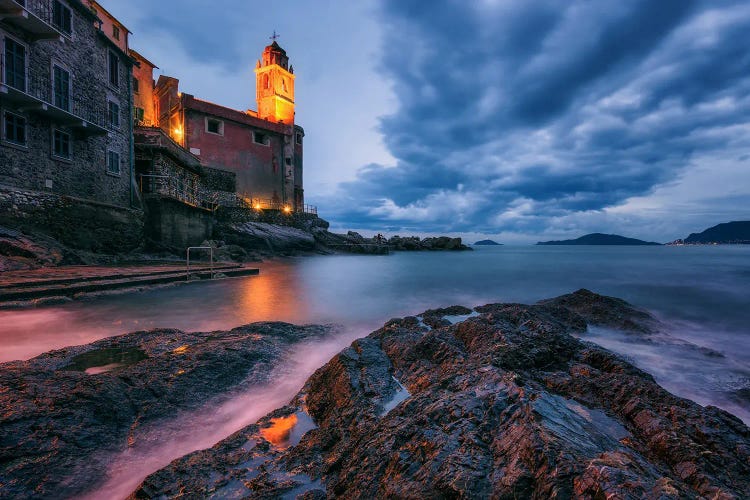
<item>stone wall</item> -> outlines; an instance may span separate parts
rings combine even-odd
[[[37,232],[48,235],[71,248],[105,254],[121,254],[140,248],[143,243],[144,216],[142,211],[123,208],[108,204],[50,193],[26,190],[0,185],[0,224],[13,229]]]
[[[0,183],[23,189],[43,191],[89,199],[129,208],[131,201],[131,164],[130,146],[131,128],[130,59],[95,28],[95,16],[77,2],[72,2],[72,36],[64,36],[59,40],[31,40],[26,33],[6,21],[0,21],[0,36],[10,36],[27,47],[28,72],[25,92],[39,101],[35,105],[15,101],[6,95],[0,95],[1,109],[23,116],[27,121],[27,144],[19,146],[5,141],[4,131],[0,145]],[[99,129],[99,135],[89,135],[92,127],[69,127],[65,122],[70,116],[61,121],[60,115],[44,110],[39,102],[54,103],[52,88],[52,65],[58,65],[70,73],[70,111],[77,116],[101,126],[107,126],[108,130]],[[52,135],[55,128],[72,135],[71,159],[55,158],[52,154]],[[109,84],[108,60],[110,50],[117,55],[119,62],[119,86]],[[108,127],[108,101],[119,104],[119,127]],[[109,172],[107,168],[107,151],[114,151],[120,155],[120,172]]]
[[[216,168],[202,166],[203,176],[203,183],[207,189],[218,191],[236,192],[236,174],[233,172]]]
[[[183,255],[185,250],[188,246],[198,246],[204,241],[212,238],[215,221],[212,211],[187,205],[171,198],[154,195],[147,195],[144,199],[148,215],[146,220],[145,233],[147,240],[147,244],[161,249],[165,248]]]
[[[237,224],[248,222],[260,222],[283,226],[288,226],[308,230],[313,227],[321,227],[327,229],[329,225],[328,222],[320,218],[316,215],[302,212],[285,213],[277,210],[255,210],[242,207],[228,207],[222,206],[217,209],[216,214],[217,221],[222,223]]]

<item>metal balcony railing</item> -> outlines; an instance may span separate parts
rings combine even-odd
[[[157,194],[161,196],[173,199],[192,206],[208,209],[214,211],[218,206],[217,195],[208,196],[200,192],[195,186],[191,187],[187,186],[176,178],[168,175],[152,174],[138,174],[140,192],[144,194]]]
[[[0,15],[3,19],[21,29],[33,39],[59,39],[61,35],[70,36],[69,26],[72,21],[70,10],[62,10],[58,12],[59,19],[55,19],[55,13],[52,0],[0,0]]]
[[[134,126],[145,127],[149,127],[154,128],[158,127],[158,123],[154,120],[148,119],[140,119],[134,118]]]
[[[11,100],[22,101],[29,110],[45,114],[55,121],[64,125],[87,127],[89,125],[93,125],[100,130],[93,130],[93,132],[105,132],[108,124],[108,112],[104,103],[100,103],[89,100],[74,99],[72,88],[68,88],[67,94],[54,95],[52,81],[44,79],[29,79],[24,69],[24,75],[20,76],[8,70],[4,53],[0,53],[0,83],[7,87],[3,92]]]
[[[54,27],[53,18],[53,9],[51,0],[14,0],[32,14],[49,25]]]
[[[247,197],[238,195],[234,206],[244,208],[258,210],[276,210],[291,213],[297,211],[305,213],[317,215],[317,207],[312,205],[304,204],[300,210],[295,210],[294,205],[290,203],[284,203],[278,200],[262,198]]]

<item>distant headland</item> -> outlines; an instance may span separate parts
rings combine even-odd
[[[481,240],[474,243],[473,245],[476,246],[501,246],[502,244],[490,239],[484,239],[486,240]]]
[[[733,221],[726,223],[722,223],[707,229],[699,233],[691,233],[686,239],[677,239],[667,245],[705,245],[728,244],[750,244],[750,221]]]
[[[642,240],[620,236],[620,235],[596,233],[592,233],[580,237],[575,239],[539,242],[536,245],[619,245],[624,246],[647,245],[660,245],[660,243],[652,242],[647,242]]]

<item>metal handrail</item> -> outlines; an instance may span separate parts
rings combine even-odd
[[[168,175],[148,174],[138,174],[138,182],[140,193],[149,194],[144,192],[144,178],[153,179],[150,185],[149,193],[158,194],[181,202],[192,206],[204,208],[214,211],[218,208],[217,196],[216,192],[210,197],[203,195],[198,191],[197,187],[191,190],[179,187],[174,177]]]
[[[190,250],[210,250],[210,279],[214,279],[214,270],[213,251],[213,247],[199,246],[189,247],[186,250],[186,281],[189,281],[190,277]]]
[[[262,210],[273,210],[293,212],[294,208],[291,204],[272,199],[264,198],[256,198],[237,195],[236,199],[235,206],[249,209]],[[300,212],[317,215],[318,211],[316,206],[304,204]]]

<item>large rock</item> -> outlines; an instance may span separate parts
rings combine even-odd
[[[73,498],[96,484],[106,471],[107,463],[102,457],[125,449],[142,439],[141,430],[148,424],[171,418],[180,411],[197,408],[223,392],[266,382],[272,369],[295,342],[323,335],[327,328],[311,326],[300,327],[283,323],[257,323],[226,332],[188,333],[177,330],[157,330],[133,333],[103,340],[84,346],[53,351],[30,360],[0,364],[0,498]]]
[[[747,498],[750,494],[750,429],[730,413],[673,396],[655,383],[652,377],[609,351],[571,336],[584,333],[589,322],[628,325],[643,333],[656,324],[655,319],[619,300],[583,291],[538,305],[492,304],[470,310],[459,307],[427,311],[423,316],[396,319],[342,351],[310,378],[303,389],[290,403],[207,450],[192,453],[145,479],[133,498],[276,498],[571,498]],[[617,322],[601,310],[615,306]]]
[[[315,247],[315,239],[311,233],[294,227],[277,225],[260,222],[245,222],[247,223],[234,224],[222,227],[221,237],[229,244],[237,245],[246,249],[267,251],[271,253],[283,252],[312,251]]]
[[[32,269],[44,266],[54,266],[60,264],[63,260],[64,249],[47,237],[43,243],[37,238],[32,237],[21,232],[0,226],[0,272],[16,270]]]

